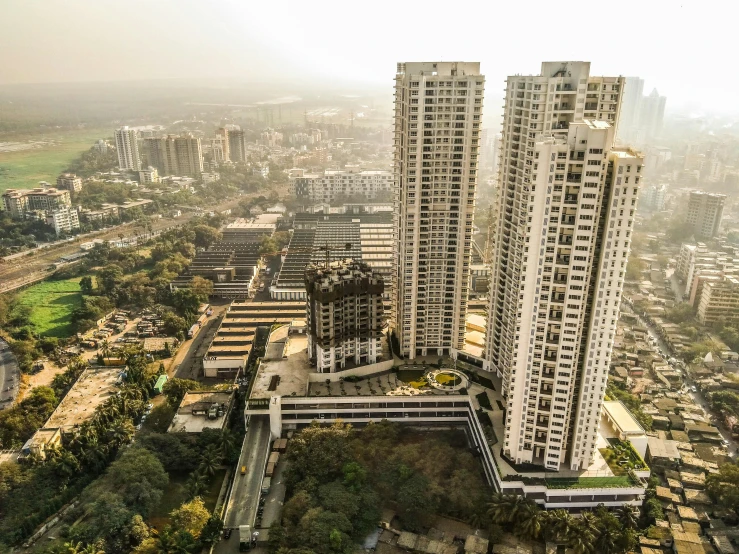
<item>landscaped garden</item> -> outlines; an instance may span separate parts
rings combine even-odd
[[[629,442],[613,438],[609,438],[609,447],[600,449],[600,452],[612,471],[617,476],[627,475],[629,470],[643,470],[647,468],[646,464],[639,455],[633,448]]]

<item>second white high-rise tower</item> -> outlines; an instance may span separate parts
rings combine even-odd
[[[629,148],[613,148],[624,82],[623,77],[592,77],[588,62],[542,63],[541,75],[508,77],[499,175],[500,197],[492,267],[485,362],[502,377],[506,411],[503,454],[515,463],[533,463],[550,469],[587,467],[593,458],[632,233],[643,157]]]

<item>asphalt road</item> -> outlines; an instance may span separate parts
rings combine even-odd
[[[0,339],[0,410],[13,405],[12,400],[17,396],[20,382],[20,372],[15,357],[9,349],[7,344],[4,340]]]
[[[228,502],[224,522],[224,528],[237,528],[241,525],[254,525],[259,501],[262,481],[270,448],[270,435],[269,416],[265,415],[253,416],[250,417],[248,430],[243,445],[239,461],[237,465],[232,491]],[[247,470],[245,475],[242,475],[240,470],[242,466],[246,466]]]

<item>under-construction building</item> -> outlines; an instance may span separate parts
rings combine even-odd
[[[307,295],[306,318],[308,333],[308,350],[312,362],[320,373],[330,373],[377,362],[382,353],[383,303],[384,282],[382,276],[374,272],[366,263],[351,261],[335,262],[328,265],[309,265],[305,272],[305,283]]]

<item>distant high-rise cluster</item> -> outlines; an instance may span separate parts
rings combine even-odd
[[[661,136],[663,127],[666,102],[666,97],[660,96],[656,88],[648,95],[643,95],[644,81],[637,77],[626,77],[625,81],[622,102],[621,115],[617,132],[617,138],[622,143],[642,146],[653,141]]]

